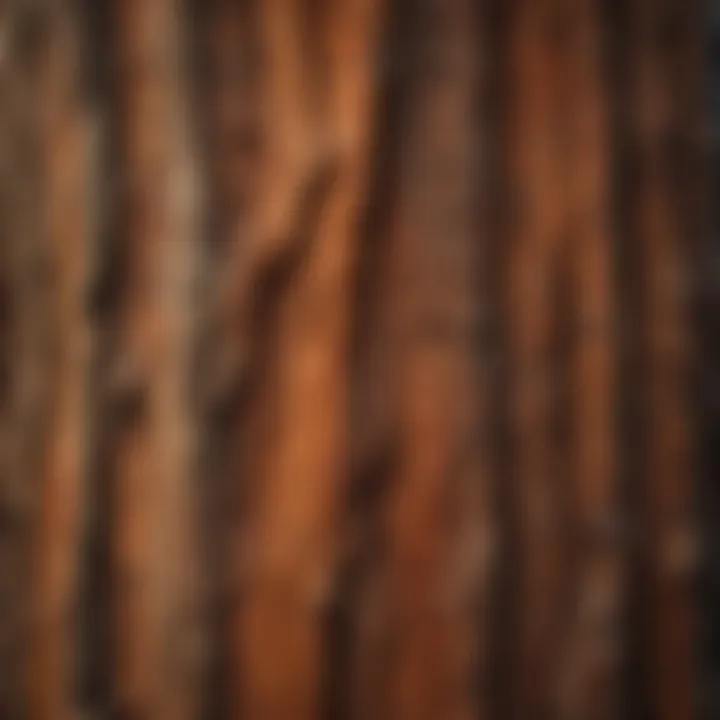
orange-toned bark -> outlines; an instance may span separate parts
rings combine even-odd
[[[260,183],[260,191],[239,281],[240,330],[247,327],[242,314],[261,301],[274,305],[263,332],[271,360],[263,375],[262,403],[250,403],[250,426],[270,420],[263,444],[253,449],[248,478],[252,526],[240,541],[238,565],[246,564],[247,585],[238,610],[236,629],[241,681],[240,704],[248,718],[313,718],[321,714],[327,667],[325,621],[336,572],[342,536],[347,469],[350,297],[369,146],[375,37],[380,6],[371,0],[331,1],[313,23],[304,24],[300,2],[280,0],[261,6],[267,77],[268,137]],[[274,271],[274,294],[262,294],[269,270]],[[323,144],[329,147],[326,161],[318,162]],[[250,335],[252,361],[258,357]]]

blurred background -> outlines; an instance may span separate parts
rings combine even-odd
[[[720,156],[720,2],[716,0],[0,0],[0,720],[221,720],[472,720],[720,719]]]

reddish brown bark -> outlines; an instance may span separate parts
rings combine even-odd
[[[193,638],[196,629],[189,589],[192,560],[191,484],[194,451],[188,388],[192,314],[192,273],[195,266],[196,205],[183,50],[181,5],[173,0],[118,0],[114,5],[114,41],[119,117],[118,145],[122,172],[122,222],[112,325],[112,365],[108,374],[109,409],[114,415],[109,459],[112,488],[114,597],[115,699],[117,710],[134,718],[191,718],[195,712]]]
[[[610,202],[610,132],[607,91],[603,69],[600,4],[593,0],[562,3],[564,34],[562,82],[565,162],[564,169],[565,237],[571,272],[572,322],[571,460],[570,525],[574,548],[571,575],[571,610],[567,626],[567,643],[560,658],[560,712],[563,717],[592,718],[616,717],[618,704],[617,657],[618,634],[619,526],[617,468],[615,442],[616,397],[614,375],[618,333],[616,324],[612,268],[614,231]]]
[[[264,273],[285,268],[271,301],[277,303],[266,338],[272,339],[271,366],[265,371],[263,400],[251,422],[270,421],[267,443],[253,450],[251,482],[252,528],[239,550],[238,564],[250,555],[246,592],[239,607],[236,626],[242,686],[240,703],[249,718],[313,718],[321,712],[327,660],[324,656],[325,616],[337,570],[346,486],[348,415],[349,294],[354,270],[359,214],[364,187],[372,97],[372,63],[380,8],[373,0],[331,1],[309,27],[303,23],[300,2],[281,0],[262,4],[262,36],[265,43],[268,125],[260,191],[239,280],[240,330],[247,327],[242,314],[262,297]]]
[[[262,104],[258,28],[258,4],[220,0],[202,5],[198,62],[198,95],[202,108],[208,194],[206,231],[202,265],[204,296],[200,378],[205,416],[203,467],[207,502],[204,507],[206,535],[205,587],[210,648],[206,670],[207,684],[205,701],[210,714],[224,715],[237,690],[235,670],[237,650],[228,626],[235,611],[242,575],[236,564],[236,544],[246,522],[242,509],[245,480],[252,468],[247,456],[257,450],[257,435],[246,431],[241,412],[245,369],[237,365],[237,349],[251,340],[237,324],[235,300],[237,264],[244,262],[252,208],[259,189],[255,188],[262,156]]]
[[[632,51],[631,158],[635,179],[631,217],[631,240],[637,249],[640,293],[640,353],[643,375],[640,388],[643,428],[642,522],[647,533],[642,546],[642,567],[647,584],[643,594],[647,633],[643,655],[648,673],[651,709],[659,718],[676,719],[693,717],[694,622],[690,583],[697,546],[693,522],[694,464],[688,376],[692,360],[687,283],[692,240],[681,181],[680,148],[692,153],[687,143],[688,105],[698,107],[699,97],[688,98],[688,87],[695,87],[687,64],[695,55],[692,47],[698,41],[692,15],[682,2],[637,0],[631,8]]]
[[[471,2],[429,2],[414,20],[416,50],[403,145],[397,224],[397,258],[393,304],[387,311],[393,315],[397,369],[398,438],[386,513],[388,543],[387,576],[390,619],[386,626],[391,638],[386,707],[381,718],[469,718],[484,714],[483,678],[487,572],[493,538],[488,488],[488,456],[478,349],[484,328],[477,285],[481,242],[475,207],[479,199],[477,123],[474,112],[479,93],[476,41],[480,23]]]
[[[37,149],[41,138],[37,93],[37,71],[42,49],[34,39],[43,26],[41,13],[21,2],[0,2],[0,30],[3,38],[0,56],[0,102],[2,106],[0,125],[0,271],[2,278],[2,383],[0,391],[0,520],[3,530],[0,546],[0,663],[4,671],[0,680],[0,716],[21,717],[28,712],[28,666],[35,629],[34,625],[32,576],[36,503],[44,469],[42,448],[45,436],[50,358],[45,320],[48,314],[47,257],[44,228],[44,207],[38,199],[43,197],[41,169]]]
[[[79,66],[78,39],[73,17],[67,6],[60,6],[43,18],[49,29],[39,68],[39,110],[44,122],[40,144],[44,174],[43,193],[46,212],[46,236],[48,260],[53,270],[51,314],[44,319],[52,337],[52,372],[49,382],[47,432],[35,544],[33,598],[34,613],[30,684],[31,716],[37,718],[68,718],[76,716],[73,669],[77,660],[76,632],[78,572],[84,495],[84,477],[89,329],[85,313],[85,288],[90,245],[88,194],[87,114],[81,103],[78,76]]]
[[[355,720],[607,718],[626,713],[678,720],[692,716],[696,667],[693,637],[699,625],[691,582],[697,553],[693,509],[698,430],[690,384],[696,357],[688,299],[689,260],[701,235],[698,148],[701,48],[697,4],[684,0],[192,0],[0,0],[0,717],[263,718],[351,717]],[[500,572],[491,574],[496,526],[503,534]],[[209,632],[199,637],[196,601],[202,592]],[[202,154],[195,154],[193,111],[201,120]],[[604,62],[617,65],[608,87]]]
[[[514,619],[517,646],[513,663],[514,718],[551,718],[557,704],[557,646],[561,616],[560,593],[563,574],[560,540],[561,510],[557,452],[552,425],[556,409],[557,387],[553,351],[557,314],[553,301],[557,265],[563,229],[562,173],[559,152],[561,137],[560,126],[558,40],[558,4],[552,0],[518,0],[511,19],[510,55],[510,169],[511,227],[508,287],[509,304],[508,335],[510,358],[510,410],[514,520],[517,531],[517,557],[516,602]]]

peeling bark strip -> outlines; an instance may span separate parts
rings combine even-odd
[[[633,97],[631,126],[634,170],[632,238],[640,258],[642,379],[641,386],[644,436],[643,519],[648,532],[642,558],[647,581],[643,612],[648,621],[647,647],[643,649],[650,680],[652,715],[669,720],[693,717],[694,652],[692,638],[694,622],[690,588],[697,548],[693,522],[694,466],[688,375],[691,359],[687,297],[688,260],[692,245],[682,199],[687,190],[680,185],[678,170],[683,151],[692,152],[686,145],[688,116],[686,106],[687,61],[697,40],[686,4],[677,0],[635,0],[631,8]],[[692,98],[692,105],[699,107],[699,98]]]
[[[389,553],[387,562],[391,619],[388,626],[392,639],[387,706],[381,717],[414,720],[426,718],[470,719],[484,712],[478,705],[479,655],[484,655],[485,588],[492,536],[487,488],[487,448],[484,444],[477,340],[482,334],[478,287],[480,247],[476,217],[478,156],[476,103],[479,94],[476,47],[480,24],[471,2],[441,0],[424,4],[417,20],[415,66],[402,158],[398,223],[398,267],[394,314],[398,351],[399,441],[387,512]]]
[[[266,411],[272,419],[270,439],[252,465],[252,547],[239,547],[239,566],[250,552],[251,562],[246,591],[239,608],[237,631],[242,688],[240,702],[247,718],[316,718],[321,713],[327,659],[324,655],[325,621],[336,575],[346,489],[350,289],[354,272],[356,236],[365,182],[376,31],[381,6],[373,0],[331,0],[312,23],[300,15],[304,5],[296,0],[275,0],[262,4],[270,130],[255,220],[243,258],[247,280],[240,281],[241,330],[245,303],[276,302],[272,331],[264,330],[273,341],[272,369],[266,374],[268,408],[259,408],[250,422],[261,422]],[[271,265],[286,268],[274,298],[257,294]],[[316,107],[307,104],[316,97]]]
[[[551,425],[554,415],[557,388],[551,348],[556,318],[553,302],[553,285],[563,226],[562,170],[558,151],[561,135],[558,95],[559,74],[557,1],[553,0],[517,0],[511,20],[510,57],[510,167],[511,227],[508,287],[509,299],[508,336],[510,359],[510,410],[513,496],[518,562],[514,606],[515,641],[513,718],[551,718],[557,706],[556,657],[561,618],[560,491],[558,479],[558,459]]]
[[[571,608],[560,668],[560,715],[569,718],[615,718],[618,706],[615,652],[617,643],[619,551],[615,445],[614,438],[615,400],[614,366],[617,335],[614,312],[612,272],[613,227],[610,222],[608,97],[604,80],[601,51],[602,27],[598,0],[563,0],[562,9],[564,27],[562,73],[565,165],[565,234],[572,271],[572,296],[575,300],[572,346],[573,364],[571,475],[571,537],[575,539],[575,565],[572,569]]]
[[[114,39],[119,117],[118,143],[121,166],[123,219],[112,321],[113,362],[107,377],[108,402],[114,423],[108,469],[113,489],[113,558],[116,611],[114,615],[116,711],[133,718],[179,718],[195,716],[193,634],[196,630],[189,591],[193,524],[190,520],[190,486],[194,437],[190,418],[188,385],[192,318],[192,271],[195,266],[196,205],[182,48],[181,5],[173,0],[116,0],[114,7]]]
[[[45,235],[50,266],[52,305],[45,325],[52,336],[52,366],[47,407],[48,423],[35,543],[33,599],[34,614],[29,687],[32,718],[62,719],[75,717],[73,673],[78,660],[74,640],[76,634],[78,565],[83,491],[86,423],[85,418],[89,336],[84,304],[89,250],[86,121],[79,85],[79,61],[77,27],[68,3],[63,3],[46,12],[47,38],[38,70],[39,110],[44,123],[40,143],[42,156],[46,217]]]

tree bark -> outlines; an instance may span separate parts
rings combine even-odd
[[[192,470],[194,463],[194,433],[189,390],[193,325],[193,275],[197,246],[197,207],[194,160],[188,101],[181,6],[173,0],[118,0],[114,5],[114,67],[116,71],[122,218],[111,323],[112,362],[106,377],[108,411],[113,417],[108,460],[112,489],[112,563],[114,571],[114,705],[119,712],[141,718],[178,718],[194,716],[196,675],[194,638],[197,631],[192,585],[194,536]]]
[[[239,542],[237,561],[247,578],[246,591],[238,607],[236,630],[241,686],[240,705],[248,718],[312,718],[321,714],[329,660],[325,654],[327,614],[338,570],[347,487],[348,402],[350,325],[349,292],[354,276],[358,224],[364,192],[372,104],[373,56],[381,5],[369,0],[328,3],[309,26],[303,23],[300,2],[280,0],[262,5],[261,36],[265,42],[267,110],[272,121],[259,182],[260,193],[236,284],[240,331],[250,326],[248,308],[266,301],[273,309],[263,323],[269,365],[263,372],[262,403],[250,405],[251,423],[269,422],[264,440],[252,451],[249,501],[252,508],[252,527]],[[258,351],[251,336],[247,350],[255,362]]]
[[[23,2],[0,2],[0,32],[3,38],[0,65],[0,101],[3,107],[0,132],[0,216],[3,311],[2,325],[3,371],[0,407],[0,514],[3,530],[0,545],[0,661],[5,671],[0,679],[0,716],[21,717],[29,711],[28,700],[30,650],[36,631],[34,626],[32,574],[37,504],[44,470],[42,449],[46,438],[50,358],[48,343],[48,258],[43,224],[45,208],[36,201],[42,197],[41,131],[38,108],[37,73],[42,56],[43,19],[40,9]]]
[[[78,577],[83,508],[86,446],[87,375],[89,368],[89,326],[84,309],[91,234],[88,200],[88,119],[79,80],[80,55],[77,21],[68,3],[46,11],[47,38],[38,69],[39,110],[43,121],[39,142],[43,167],[43,198],[46,215],[45,239],[50,266],[52,310],[45,320],[52,344],[52,368],[48,388],[47,421],[34,556],[34,581],[32,589],[34,612],[31,666],[31,716],[37,718],[70,718],[76,716],[75,675],[78,658],[74,638],[76,633]]]
[[[514,462],[511,470],[518,567],[516,572],[514,618],[516,648],[513,669],[516,686],[512,712],[514,718],[552,718],[557,706],[557,647],[561,618],[560,592],[563,580],[563,558],[560,545],[562,521],[560,476],[553,424],[557,409],[558,382],[553,345],[559,316],[554,303],[554,283],[558,277],[558,261],[563,234],[563,186],[559,150],[561,138],[559,95],[558,4],[552,0],[517,0],[512,16],[509,46],[511,71],[509,151],[511,216],[508,269],[508,341],[510,356],[510,440]]]
[[[687,144],[687,106],[699,107],[699,96],[689,98],[687,92],[692,83],[693,45],[698,42],[693,16],[684,3],[667,0],[663,2],[636,1],[630,11],[630,25],[633,41],[631,57],[633,101],[630,108],[631,158],[634,180],[630,233],[639,259],[640,328],[639,349],[643,374],[640,387],[643,428],[643,467],[640,516],[644,533],[640,558],[645,585],[642,611],[647,632],[643,656],[649,684],[649,707],[657,717],[675,720],[694,716],[694,616],[690,582],[695,568],[697,541],[694,519],[694,485],[692,480],[695,463],[689,379],[693,361],[688,298],[689,262],[694,245],[683,200],[688,190],[682,184],[682,152],[693,152]]]
[[[391,637],[388,700],[383,718],[469,718],[484,714],[485,684],[486,584],[494,537],[488,487],[488,449],[482,357],[486,320],[477,283],[481,271],[482,245],[475,203],[480,199],[478,125],[475,109],[479,94],[478,18],[471,2],[428,2],[416,18],[416,45],[401,159],[394,306],[387,308],[394,321],[399,436],[387,500],[388,546],[387,574]]]
[[[618,332],[615,313],[615,287],[613,279],[614,226],[611,219],[609,101],[603,68],[602,20],[596,0],[562,3],[564,34],[562,83],[565,129],[565,237],[572,276],[571,289],[575,302],[571,348],[573,373],[571,411],[573,427],[571,437],[570,535],[575,549],[571,571],[571,610],[560,670],[560,715],[574,718],[615,718],[618,709],[617,668],[619,629],[620,514],[615,445],[616,387],[614,379]]]

